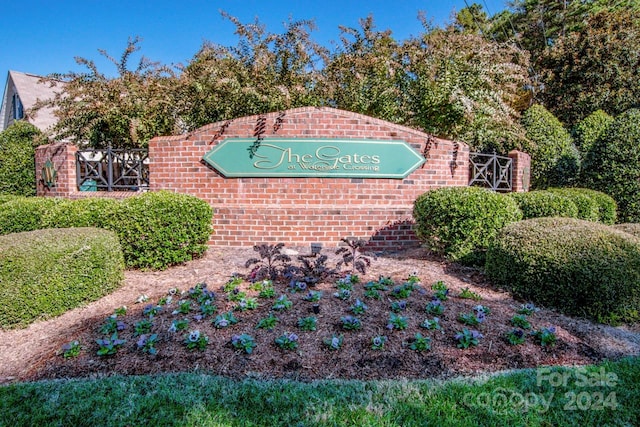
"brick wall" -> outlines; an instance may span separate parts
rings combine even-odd
[[[413,202],[417,196],[431,189],[444,186],[464,186],[468,184],[468,145],[431,137],[416,130],[365,116],[335,109],[308,107],[285,111],[282,121],[277,127],[278,113],[267,114],[265,140],[273,136],[284,138],[337,138],[403,140],[427,157],[426,163],[404,179],[296,178],[225,178],[202,162],[202,156],[225,138],[254,136],[259,115],[208,125],[188,135],[153,138],[149,145],[151,190],[168,190],[192,194],[206,200],[215,210],[211,243],[216,245],[247,246],[263,242],[283,242],[290,246],[306,246],[315,241],[330,247],[336,247],[342,237],[371,238],[371,246],[378,249],[397,249],[418,244],[411,227]]]

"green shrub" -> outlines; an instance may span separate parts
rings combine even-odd
[[[595,203],[597,212],[597,221],[610,225],[615,223],[617,215],[617,208],[615,200],[610,196],[602,192],[585,188],[563,188],[561,194],[567,197],[573,197],[577,194],[591,198],[593,203],[583,205],[583,209],[588,213],[593,208],[592,204]],[[555,192],[556,189],[550,189]],[[573,201],[578,203],[574,198]]]
[[[208,240],[211,234],[212,209],[207,203],[193,196],[165,191],[147,193],[122,200],[115,214],[111,218],[108,227],[118,234],[123,249],[125,261],[128,267],[139,268],[162,269],[172,265],[182,263],[202,255],[206,250]]]
[[[640,109],[634,109],[619,115],[608,128],[606,133],[595,143],[587,155],[584,163],[582,179],[586,187],[605,192],[616,200],[618,211],[618,221],[623,222],[640,222],[640,149]]]
[[[452,260],[472,264],[482,263],[484,259],[484,252],[499,230],[507,224],[520,220],[523,216],[515,201],[511,197],[478,187],[449,187],[430,191],[419,196],[415,202],[413,214],[416,222],[415,229],[416,234],[431,250],[444,255]]]
[[[575,127],[574,131],[576,140],[576,144],[580,149],[584,153],[588,152],[593,146],[606,132],[611,123],[614,121],[614,118],[602,110],[597,110],[579,122]]]
[[[43,228],[43,222],[46,215],[53,207],[59,203],[63,203],[63,199],[44,197],[19,197],[5,202],[0,210],[0,235],[37,230]]]
[[[0,236],[0,302],[0,328],[9,328],[27,325],[34,321],[60,315],[66,311],[102,297],[117,288],[122,283],[124,266],[122,252],[116,236],[113,232],[91,228],[78,228],[74,229],[50,229]]]
[[[42,133],[34,126],[25,121],[17,121],[0,134],[0,193],[3,193],[26,196],[31,196],[35,195],[36,189],[36,175],[34,159],[36,141]]]
[[[617,224],[613,226],[615,228],[622,231],[633,235],[637,237],[640,237],[640,224],[636,223],[625,223],[621,224]]]
[[[599,221],[600,216],[599,209],[599,204],[588,194],[587,194],[578,188],[550,188],[549,191],[559,194],[572,200],[575,204],[578,210],[577,218],[589,221]]]
[[[527,219],[543,217],[553,217],[555,216],[577,218],[578,214],[578,209],[575,203],[570,199],[563,195],[547,191],[542,190],[519,193],[510,193],[509,195],[515,200],[523,214],[523,219]]]
[[[74,200],[63,200],[55,205],[47,212],[43,218],[43,228],[55,228],[88,227],[107,228],[112,221],[111,219],[119,208],[121,201],[116,199],[97,197],[91,197]]]
[[[640,239],[605,225],[582,220],[556,217],[531,219],[506,226],[488,249],[485,268],[487,275],[498,285],[511,291],[515,297],[557,309],[569,315],[586,316],[603,322],[632,321],[640,318]]]
[[[14,200],[21,196],[17,196],[9,194],[0,194],[0,205],[1,205],[9,201]]]

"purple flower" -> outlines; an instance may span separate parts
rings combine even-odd
[[[483,336],[480,332],[476,330],[472,330],[471,333],[472,340],[473,339],[478,339],[483,338]]]
[[[137,342],[137,346],[140,348],[145,346],[147,342],[147,334],[144,334],[140,336]]]
[[[117,330],[120,331],[124,330],[126,328],[126,324],[122,321],[117,321],[116,326],[117,324]]]
[[[194,315],[194,320],[199,321],[200,321],[204,318],[203,317],[201,314],[198,314]]]
[[[480,311],[476,313],[476,318],[480,324],[481,323],[486,319],[484,318],[486,317],[484,311]]]
[[[231,341],[233,346],[238,346],[241,341],[241,336],[239,335],[233,335]]]
[[[389,322],[386,326],[386,327],[388,330],[392,330],[394,329],[394,325],[390,323]]]
[[[434,296],[431,301],[430,304],[433,306],[437,306],[441,305],[441,300],[438,298]]]
[[[288,338],[289,341],[294,342],[298,340],[298,336],[294,333],[290,333],[287,338]]]
[[[190,342],[196,342],[199,340],[200,336],[200,331],[198,330],[196,330],[189,333],[188,340]]]

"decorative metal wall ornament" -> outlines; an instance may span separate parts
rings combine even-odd
[[[489,188],[495,191],[503,191],[508,192],[512,190],[512,159],[508,157],[498,156],[495,152],[492,154],[474,153],[470,153],[469,161],[470,173],[470,180],[469,185],[475,185]]]
[[[53,163],[49,157],[45,163],[42,169],[41,173],[41,177],[43,182],[46,187],[50,190],[55,186],[57,179],[57,172]]]

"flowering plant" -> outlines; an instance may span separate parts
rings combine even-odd
[[[96,340],[96,343],[100,346],[96,354],[100,356],[111,355],[116,354],[120,347],[126,343],[126,340],[119,338],[117,332],[114,332],[109,338],[105,338]]]
[[[394,313],[390,313],[390,316],[387,325],[387,329],[391,330],[395,329],[402,330],[406,329],[408,325],[408,321],[407,317],[405,317],[398,315]]]
[[[340,289],[332,295],[342,300],[348,300],[351,296],[351,290],[347,289]]]
[[[524,329],[528,329],[532,328],[530,323],[527,319],[525,315],[514,315],[511,319],[510,321],[512,325],[518,328]]]
[[[149,304],[150,305],[146,305],[143,309],[143,314],[152,318],[158,314],[161,311],[162,307],[161,305],[157,305]]]
[[[556,333],[556,328],[552,326],[548,326],[550,327],[543,328],[537,331],[533,332],[534,336],[540,344],[542,346],[554,346],[557,340]]]
[[[317,302],[321,299],[322,295],[322,291],[316,291],[310,290],[303,298],[303,300],[311,302]]]
[[[540,310],[532,303],[528,303],[521,306],[517,313],[519,314],[526,315],[530,315]]]
[[[122,316],[126,315],[127,309],[127,307],[126,306],[122,306],[115,309],[114,312],[113,316],[115,317]]]
[[[334,334],[331,338],[327,338],[323,341],[326,346],[331,350],[336,350],[340,349],[343,343],[343,337],[342,335],[338,336]]]
[[[356,299],[355,303],[350,307],[351,312],[355,314],[356,315],[362,314],[368,309],[367,305],[363,303],[360,299]]]
[[[190,331],[184,336],[184,340],[183,342],[188,349],[191,350],[197,349],[203,351],[208,344],[209,340],[207,336],[203,334],[198,330]]]
[[[172,312],[173,315],[182,314],[188,314],[191,308],[191,302],[188,300],[179,300],[177,309]]]
[[[357,330],[361,328],[362,326],[361,322],[358,318],[353,316],[347,315],[348,316],[344,316],[340,319],[342,326],[342,328],[348,330]]]
[[[416,271],[414,271],[410,273],[406,281],[411,284],[415,284],[413,285],[420,283],[420,280],[418,276],[418,272]]]
[[[246,292],[243,292],[236,288],[231,291],[227,293],[227,298],[228,300],[233,302],[237,302],[243,299],[247,296]]]
[[[217,310],[217,306],[213,304],[212,300],[205,300],[200,306],[200,313],[202,317],[205,317],[213,315]]]
[[[61,353],[64,358],[71,358],[76,357],[80,354],[81,348],[80,344],[78,340],[75,340],[65,344],[61,347]]]
[[[458,296],[459,298],[468,299],[472,299],[476,301],[482,300],[482,297],[478,294],[472,291],[470,291],[468,287],[467,287],[462,290]]]
[[[291,308],[292,306],[292,302],[288,299],[286,295],[285,296],[284,294],[277,298],[277,299],[272,308],[275,310],[287,310]]]
[[[299,318],[297,324],[299,328],[305,331],[316,331],[317,319],[318,318],[311,316],[303,318]]]
[[[415,285],[411,283],[407,282],[404,283],[404,284],[394,287],[391,292],[391,295],[397,298],[399,298],[404,299],[409,297],[414,289],[415,289]]]
[[[473,308],[477,313],[483,312],[482,313],[487,316],[491,314],[491,311],[489,307],[482,305],[478,305]]]
[[[422,336],[420,333],[416,333],[413,340],[409,345],[409,349],[416,351],[423,351],[431,349],[431,338]]]
[[[238,319],[234,316],[232,312],[229,312],[216,316],[213,322],[214,327],[218,328],[218,329],[227,327],[234,324],[238,323]]]
[[[382,350],[384,347],[384,345],[387,341],[388,340],[386,336],[379,336],[381,335],[373,337],[371,341],[373,350]]]
[[[365,284],[364,287],[365,290],[364,295],[365,297],[375,299],[381,299],[380,291],[385,291],[388,289],[387,285],[393,285],[393,281],[389,278],[386,278],[381,276],[378,281],[371,281]]]
[[[155,346],[158,341],[158,337],[157,334],[152,334],[150,335],[146,334],[142,334],[139,338],[136,344],[137,344],[138,349],[142,350],[142,351],[151,355],[156,355],[158,351]]]
[[[252,310],[258,308],[257,298],[243,298],[239,300],[237,306],[236,304],[235,310],[241,311]]]
[[[260,319],[257,325],[256,324],[256,328],[261,329],[273,330],[278,322],[279,320],[273,313],[269,313],[271,314],[267,317]]]
[[[513,329],[513,330],[509,332],[506,336],[507,341],[512,345],[516,345],[523,344],[526,340],[526,336],[523,330],[519,329]]]
[[[428,314],[435,315],[442,315],[444,311],[444,305],[442,304],[440,299],[434,297],[427,305],[425,309]]]
[[[242,277],[234,273],[225,284],[223,287],[224,292],[230,292],[239,287],[239,285],[243,283],[243,281]]]
[[[308,287],[306,282],[302,281],[292,281],[290,284],[291,292],[304,292],[306,291]]]
[[[353,289],[353,284],[355,284],[351,281],[350,276],[345,277],[347,278],[338,279],[335,284],[335,287],[340,290],[341,289],[352,291]]]
[[[177,319],[172,322],[172,324],[169,329],[169,332],[174,332],[187,329],[189,323],[189,319]]]
[[[239,335],[234,335],[231,339],[231,343],[234,348],[243,351],[247,354],[251,354],[256,345],[255,341],[253,337],[247,334],[243,334]]]
[[[134,335],[137,336],[149,333],[150,332],[153,325],[150,319],[144,319],[139,321],[134,324]]]
[[[459,313],[457,320],[466,325],[471,326],[477,326],[484,321],[485,316],[483,312],[478,312],[474,313]]]
[[[446,301],[448,298],[449,290],[445,283],[442,281],[438,281],[432,285],[431,288],[434,292],[434,297],[442,301]]]
[[[476,330],[469,330],[465,328],[462,332],[458,332],[455,336],[455,338],[458,342],[458,348],[468,348],[471,346],[476,346],[479,344],[479,340],[484,337],[481,333]]]
[[[440,319],[437,317],[432,318],[434,319],[428,320],[430,319],[425,319],[425,321],[420,324],[420,326],[429,330],[441,330],[442,328],[439,322]]]
[[[391,304],[391,310],[396,313],[407,310],[406,309],[408,304],[406,300],[400,300],[398,301],[393,301]]]
[[[104,323],[101,327],[100,332],[103,334],[112,334],[117,332],[126,329],[126,325],[123,321],[117,320],[117,315],[115,314],[107,318]]]
[[[282,349],[293,350],[298,347],[298,336],[294,333],[285,333],[274,340],[278,347]]]

